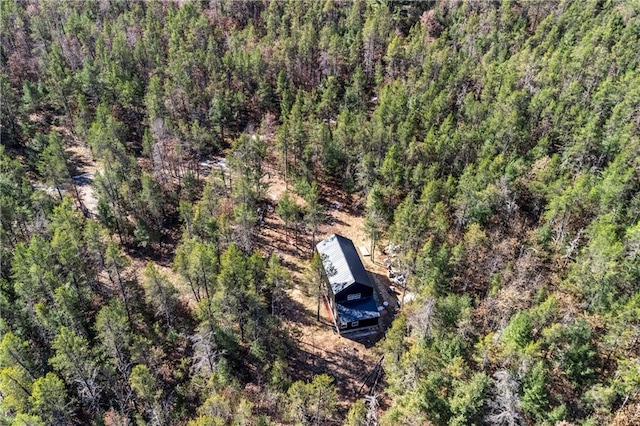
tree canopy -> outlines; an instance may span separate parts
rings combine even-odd
[[[285,1],[85,2],[0,0],[0,424],[249,424],[288,423],[407,424],[555,424],[562,421],[590,424],[640,421],[638,253],[640,249],[640,9],[634,1],[568,1]],[[309,231],[315,243],[319,225],[327,220],[324,199],[327,189],[340,191],[362,217],[373,260],[384,244],[398,245],[397,259],[413,295],[375,350],[385,355],[384,405],[375,410],[360,400],[349,411],[336,400],[337,381],[327,375],[292,377],[288,357],[295,342],[282,325],[291,275],[258,236],[263,212],[271,206],[285,223],[284,239]],[[79,175],[78,145],[100,165],[90,178]],[[271,172],[283,176],[288,188],[278,199],[266,200]],[[82,185],[91,185],[96,207],[84,206]]]

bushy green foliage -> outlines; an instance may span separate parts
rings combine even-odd
[[[287,393],[287,398],[288,416],[297,424],[312,424],[323,423],[330,419],[334,412],[336,407],[336,391],[333,378],[325,374],[315,376],[311,382],[306,383],[298,381],[293,383],[290,387]]]

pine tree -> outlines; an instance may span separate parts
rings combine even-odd
[[[95,356],[89,345],[88,341],[71,330],[65,327],[61,327],[52,343],[52,347],[55,351],[55,355],[49,361],[52,367],[62,375],[68,384],[77,386],[77,392],[81,402],[86,406],[94,410],[98,410],[100,398],[103,388],[98,379],[100,369]]]
[[[156,315],[163,317],[167,326],[171,326],[175,308],[178,302],[176,298],[177,294],[176,290],[166,276],[160,272],[155,265],[149,262],[146,267],[143,273],[145,278],[143,284],[147,300],[154,308]]]

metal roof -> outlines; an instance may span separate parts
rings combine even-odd
[[[345,323],[381,317],[375,301],[373,298],[367,298],[356,301],[339,304],[341,303],[336,304],[339,322]]]
[[[356,283],[373,288],[368,275],[352,241],[338,234],[333,234],[317,244],[316,247],[322,259],[324,268],[334,293],[337,294],[353,284]]]

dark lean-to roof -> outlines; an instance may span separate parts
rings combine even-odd
[[[379,318],[380,316],[375,300],[372,298],[363,299],[342,304],[338,303],[336,304],[339,320],[341,322],[345,323],[357,321],[361,321],[374,318]]]
[[[333,234],[317,244],[316,248],[322,259],[324,268],[334,293],[337,294],[344,290],[355,283],[367,286],[372,287],[368,275],[352,241],[338,234]]]

